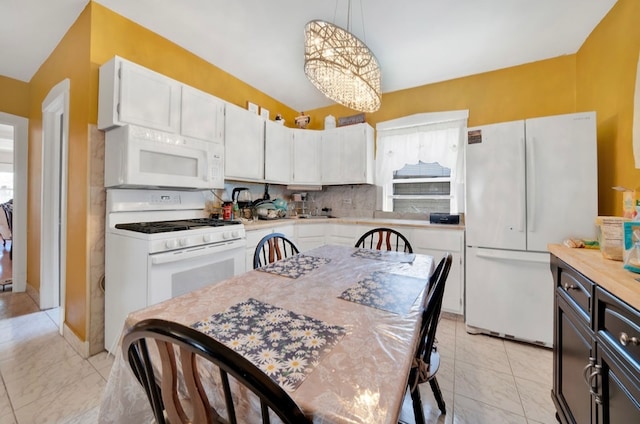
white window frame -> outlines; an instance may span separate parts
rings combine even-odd
[[[464,143],[462,139],[462,134],[466,134],[468,110],[416,114],[376,124],[377,143],[376,166],[376,184],[381,187],[379,203],[383,211],[393,211],[393,199],[450,199],[450,213],[462,212],[464,208]],[[411,179],[393,179],[393,175],[388,175],[389,171],[383,164],[385,153],[380,151],[380,146],[384,144],[382,138],[411,130],[428,132],[432,128],[450,123],[452,127],[458,127],[461,135],[457,147],[458,151],[456,161],[450,177],[438,177]],[[393,189],[393,184],[424,182],[450,182],[450,195],[395,195]],[[434,162],[433,158],[414,158],[426,162]]]

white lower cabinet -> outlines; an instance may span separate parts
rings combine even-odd
[[[460,229],[413,229],[405,234],[409,239],[415,253],[433,255],[436,265],[446,252],[451,252],[453,261],[446,283],[442,307],[443,311],[459,314],[463,314],[464,276],[464,230]]]
[[[369,229],[374,227],[364,225],[339,223],[331,224],[327,234],[327,244],[333,244],[354,247],[359,238]]]
[[[305,223],[296,225],[296,238],[295,236],[296,244],[301,252],[307,251],[326,244],[326,235],[328,228],[327,224],[323,223],[316,223],[310,224]]]

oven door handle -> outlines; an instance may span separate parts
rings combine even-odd
[[[243,247],[239,240],[196,247],[190,249],[186,249],[161,253],[151,255],[151,263],[155,265],[159,264],[163,264],[214,254],[216,253],[227,252],[232,249],[242,248]]]

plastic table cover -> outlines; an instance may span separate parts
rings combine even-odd
[[[158,318],[175,321],[185,325],[193,325],[216,314],[222,314],[230,308],[251,298],[270,305],[320,320],[328,325],[343,327],[347,332],[328,352],[324,353],[313,369],[290,394],[305,413],[316,423],[397,423],[420,326],[420,312],[426,296],[425,287],[417,289],[415,301],[401,314],[365,304],[368,296],[363,296],[361,301],[341,298],[342,293],[364,281],[370,281],[373,275],[393,274],[424,279],[424,287],[435,266],[433,257],[425,255],[414,255],[413,262],[406,262],[402,256],[395,253],[385,256],[364,257],[355,253],[358,249],[342,246],[327,245],[305,252],[304,255],[328,259],[324,264],[297,278],[254,270],[218,283],[130,314],[125,323],[123,333],[135,323],[148,318]],[[99,423],[154,423],[153,415],[144,391],[131,372],[119,348],[103,395],[99,416]],[[202,379],[213,405],[220,412],[216,391],[214,370],[204,369],[211,377]],[[388,284],[408,280],[396,276]],[[253,401],[244,402],[245,408],[252,408]]]

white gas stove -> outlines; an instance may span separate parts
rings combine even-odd
[[[105,349],[114,352],[126,317],[131,312],[218,282],[244,272],[246,242],[244,226],[240,222],[210,219],[205,211],[205,192],[195,191],[181,191],[113,189],[107,191],[107,207],[105,235]]]

